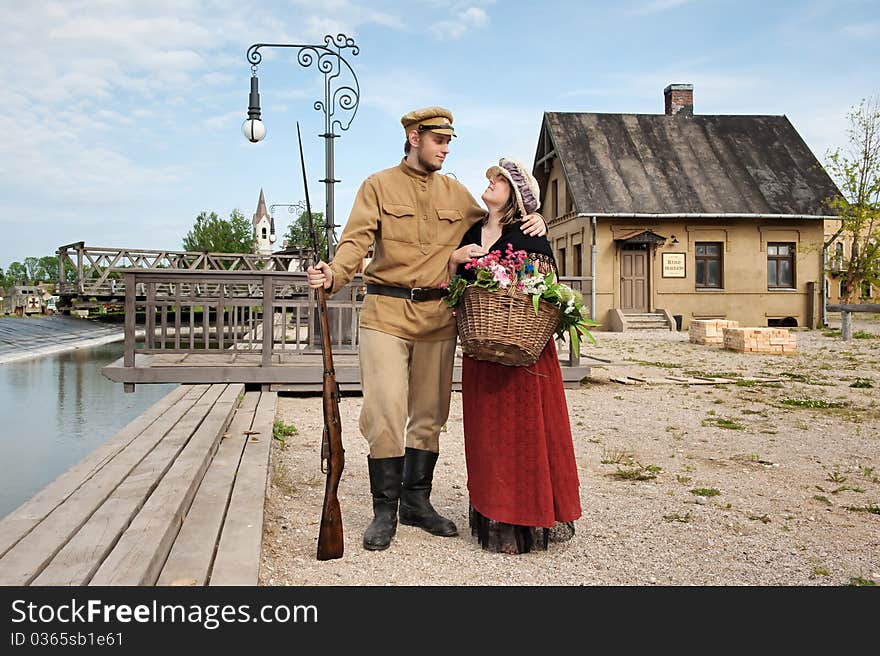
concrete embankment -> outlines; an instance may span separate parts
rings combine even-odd
[[[99,322],[62,316],[20,318],[14,317],[0,317],[0,365],[19,360],[47,355],[64,351],[86,348],[123,340],[124,332],[122,324],[104,324]]]

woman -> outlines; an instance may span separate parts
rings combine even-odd
[[[463,356],[462,374],[463,417],[470,503],[470,524],[483,549],[515,554],[547,548],[548,540],[561,541],[574,536],[574,520],[580,517],[579,483],[559,363],[554,341],[550,339],[536,363],[529,367],[512,367]],[[449,273],[473,278],[473,273],[463,265],[496,249],[504,255],[510,243],[514,250],[524,250],[542,273],[557,270],[547,237],[529,237],[516,227],[522,218],[540,206],[538,183],[521,163],[503,158],[486,172],[489,184],[482,196],[489,215],[466,233],[459,248],[450,256]]]

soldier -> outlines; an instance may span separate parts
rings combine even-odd
[[[487,214],[462,184],[447,176],[438,175],[455,134],[450,111],[439,107],[429,107],[408,113],[400,119],[406,135],[405,156],[399,165],[369,176],[360,187],[332,263],[308,267],[309,284],[314,289],[322,285],[333,295],[351,280],[371,245],[375,252],[364,273],[367,292],[360,315],[359,360],[364,401],[358,426],[369,444],[368,469],[375,517],[364,533],[363,548],[377,551],[388,547],[396,531],[399,502],[401,524],[417,526],[437,536],[456,536],[456,524],[437,513],[430,503],[433,473],[439,454],[439,433],[448,417],[457,329],[451,312],[442,300],[447,291],[440,286],[448,280],[447,262],[466,231]],[[528,234],[544,235],[547,228],[539,214],[529,216],[522,229]],[[475,254],[484,254],[480,246],[474,244]]]

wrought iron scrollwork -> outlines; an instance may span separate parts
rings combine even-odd
[[[262,61],[261,48],[292,48],[297,50],[296,57],[297,63],[304,68],[314,67],[324,75],[324,98],[314,102],[313,108],[325,114],[325,128],[329,134],[338,129],[342,131],[348,130],[357,112],[360,97],[359,82],[351,66],[343,55],[356,56],[360,51],[354,39],[341,33],[336,35],[325,35],[324,45],[312,44],[280,44],[262,43],[251,45],[247,52],[247,60],[255,71]]]

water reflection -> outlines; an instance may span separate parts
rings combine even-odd
[[[0,365],[0,517],[9,513],[139,415],[157,400],[172,390],[176,385],[139,385],[134,394],[125,394],[121,384],[113,383],[101,375],[99,368],[122,356],[122,343],[116,343]]]

